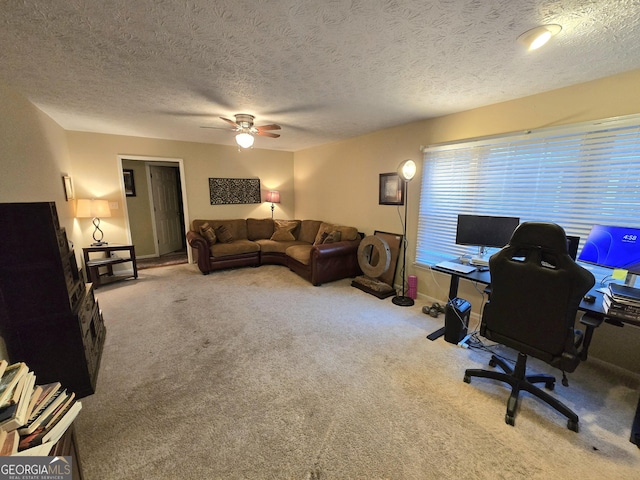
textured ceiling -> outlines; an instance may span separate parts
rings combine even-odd
[[[280,139],[258,138],[254,147],[293,151],[419,120],[499,102],[640,68],[640,0],[134,0],[2,0],[0,15],[0,80],[14,87],[66,129],[233,145],[233,136],[219,116],[232,118],[236,112],[256,115],[256,125],[277,123],[283,126]],[[515,41],[520,33],[545,22],[561,24],[564,30],[540,51],[528,52]],[[222,130],[199,128],[212,125]]]

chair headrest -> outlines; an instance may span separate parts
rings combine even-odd
[[[529,246],[541,247],[542,249],[560,253],[567,253],[567,243],[566,234],[563,228],[554,223],[536,222],[525,222],[516,227],[508,244],[514,247],[525,247]]]

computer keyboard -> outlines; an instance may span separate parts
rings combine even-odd
[[[470,265],[466,265],[454,262],[448,261],[443,261],[436,264],[437,267],[446,269],[465,274],[473,272],[477,269],[475,266]]]

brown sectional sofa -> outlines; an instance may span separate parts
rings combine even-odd
[[[313,284],[318,285],[344,278],[357,276],[361,274],[356,252],[363,236],[353,227],[340,226],[316,220],[274,220],[270,218],[258,219],[243,219],[213,220],[193,220],[191,230],[187,232],[187,242],[196,251],[198,268],[205,274],[225,268],[271,264],[284,265]]]

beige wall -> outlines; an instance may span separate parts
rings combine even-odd
[[[281,203],[276,208],[276,216],[282,218],[294,218],[293,153],[254,149],[240,152],[236,147],[144,138],[77,132],[67,132],[69,149],[77,192],[82,197],[107,199],[120,205],[119,209],[112,212],[113,217],[103,220],[105,236],[110,242],[123,243],[129,241],[129,233],[126,227],[124,203],[126,198],[122,189],[122,177],[117,156],[142,156],[157,159],[182,159],[184,166],[184,180],[186,189],[188,220],[199,219],[266,217],[271,216],[270,205],[266,203],[243,205],[210,205],[208,177],[237,178],[260,178],[263,197],[266,190],[275,189],[281,191]],[[83,223],[83,233],[88,244],[91,237],[92,226],[89,220]]]
[[[0,159],[2,170],[0,177],[0,202],[22,202],[55,201],[61,223],[70,231],[73,226],[73,202],[66,202],[61,175],[72,173],[70,160],[64,130],[51,119],[22,96],[5,85],[0,83]]]
[[[399,163],[407,157],[417,161],[419,169],[415,179],[409,185],[409,203],[407,273],[418,276],[419,303],[430,305],[432,301],[444,302],[448,296],[449,276],[414,267],[415,245],[421,176],[422,153],[419,146],[477,137],[640,113],[640,96],[637,89],[640,84],[640,70],[516,100],[385,130],[354,139],[295,152],[296,218],[316,216],[357,227],[367,235],[379,230],[399,233],[403,230],[396,207],[378,205],[378,174],[395,171]],[[640,330],[631,327],[619,328],[606,325],[595,336],[591,354],[640,373]],[[458,295],[471,301],[475,314],[481,309],[481,298],[471,283],[463,282]]]
[[[80,240],[80,236],[75,236],[73,215],[74,205],[72,201],[66,202],[61,175],[72,173],[64,130],[21,95],[0,82],[0,170],[0,202],[32,202],[55,201],[61,226],[66,228],[69,240],[77,244]],[[6,349],[0,340],[0,358],[7,358]],[[34,226],[34,235],[37,235],[37,226]]]

